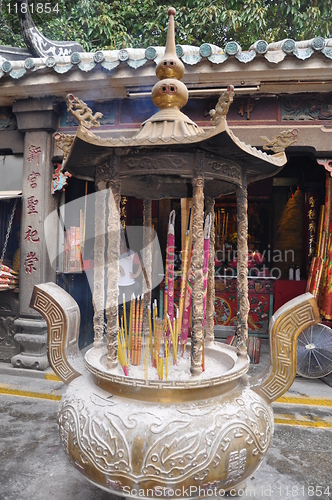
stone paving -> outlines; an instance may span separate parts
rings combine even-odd
[[[29,500],[62,499],[81,500],[109,500],[115,497],[91,484],[78,472],[68,460],[61,446],[58,434],[56,419],[58,404],[65,387],[49,369],[44,372],[20,371],[0,363],[0,500],[17,500],[23,498]],[[239,497],[282,499],[303,499],[316,498],[327,499],[332,497],[332,388],[320,379],[309,380],[297,377],[287,393],[277,402],[273,404],[276,425],[272,443],[261,466],[247,482],[247,488],[239,492]],[[249,373],[256,375],[268,365],[268,344],[263,344],[260,363],[250,367]]]
[[[55,401],[23,397],[0,395],[0,412],[1,416],[0,437],[0,500],[17,500],[23,498],[27,500],[61,500],[65,499],[78,500],[116,500],[114,496],[89,483],[73,466],[66,457],[59,440],[56,419],[57,408],[59,403]],[[271,445],[261,466],[247,482],[247,490],[239,492],[242,497],[281,499],[287,498],[298,499],[321,498],[328,500],[332,495],[332,456],[331,452],[332,436],[332,429],[301,428],[296,426],[277,425]]]

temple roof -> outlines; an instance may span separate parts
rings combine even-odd
[[[157,65],[165,53],[165,47],[148,47],[147,49],[129,48],[120,50],[100,51],[91,53],[81,52],[73,52],[69,55],[51,55],[47,57],[29,57],[18,60],[12,60],[9,56],[5,58],[5,52],[0,52],[0,78],[7,76],[17,80],[28,74],[51,68],[58,74],[64,74],[76,67],[83,72],[89,72],[97,67],[111,72],[121,65],[126,65],[134,69],[140,68],[152,61]],[[310,58],[323,57],[327,61],[332,60],[332,38],[326,39],[317,37],[310,40],[297,42],[290,39],[283,40],[279,42],[269,44],[260,39],[247,50],[242,50],[239,44],[234,41],[230,42],[223,48],[211,44],[203,43],[200,47],[184,45],[176,45],[176,54],[186,66],[194,66],[203,61],[209,61],[214,67],[224,63],[228,60],[234,59],[244,64],[249,64],[256,59],[262,58],[273,64],[278,64],[288,58],[295,58],[300,61],[304,61]]]

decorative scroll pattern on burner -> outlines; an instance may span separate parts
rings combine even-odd
[[[97,370],[91,365],[87,363],[86,359],[84,359],[85,365],[89,372],[93,374],[96,377],[110,383],[122,383],[120,385],[138,388],[143,387],[147,387],[155,390],[160,389],[166,390],[169,389],[186,389],[205,388],[217,386],[223,381],[224,383],[230,382],[243,375],[247,372],[248,368],[249,367],[245,366],[234,374],[227,375],[223,374],[209,379],[201,379],[197,381],[189,379],[189,381],[164,381],[139,379],[135,379],[128,377],[119,375],[115,375]]]
[[[226,177],[231,178],[232,180],[240,182],[241,180],[241,169],[240,167],[233,164],[224,163],[216,159],[214,160],[206,160],[207,169],[210,170],[214,171],[214,172],[225,176]]]
[[[122,166],[121,170],[125,169],[134,170],[142,169],[143,170],[159,171],[162,173],[166,173],[171,170],[192,169],[192,167],[188,158],[164,154],[162,155],[145,156],[137,157],[133,156],[127,157],[122,159]]]
[[[267,370],[262,376],[257,385],[253,388],[256,392],[261,394],[270,402],[274,401],[284,393],[291,385],[296,375],[296,353],[297,339],[300,333],[306,328],[320,321],[319,312],[314,298],[305,300],[294,307],[294,306],[285,311],[276,321],[273,326],[272,337],[270,341],[273,345],[273,358],[270,365]]]
[[[111,400],[97,389],[83,398],[74,388],[64,397],[58,419],[62,444],[72,460],[91,479],[90,475],[94,468],[111,490],[121,490],[125,484],[138,488],[154,488],[161,485],[167,487],[191,484],[202,485],[217,480],[224,487],[250,475],[257,466],[267,451],[272,437],[272,427],[271,414],[258,396],[249,391],[244,394],[239,391],[232,401],[223,401],[222,397],[201,401],[164,406],[157,403],[134,402],[113,396]],[[247,455],[253,457],[246,463]]]

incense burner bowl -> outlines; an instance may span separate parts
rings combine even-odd
[[[64,291],[52,283],[35,286],[30,306],[42,313],[48,324],[48,350],[50,363],[54,370],[69,386],[62,398],[58,415],[60,438],[65,451],[76,468],[91,482],[110,493],[132,498],[151,497],[200,497],[222,495],[227,491],[238,491],[258,467],[266,454],[273,434],[273,414],[269,404],[285,392],[292,383],[296,374],[296,340],[301,330],[320,321],[315,299],[309,294],[298,297],[281,308],[272,318],[270,326],[270,365],[262,375],[254,379],[248,378],[249,357],[237,355],[237,348],[213,342],[205,347],[206,370],[201,377],[192,377],[189,372],[172,376],[172,369],[168,380],[144,379],[144,370],[124,376],[120,367],[107,369],[107,346],[94,347],[85,354],[84,364],[77,348],[79,313],[75,301]]]

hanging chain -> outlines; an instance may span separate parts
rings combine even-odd
[[[12,226],[15,213],[17,205],[18,199],[19,198],[16,198],[12,211],[9,222],[8,226],[5,240],[4,245],[1,256],[0,261],[0,266],[1,266],[6,253],[8,241],[10,236]]]

